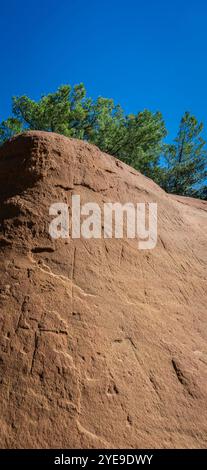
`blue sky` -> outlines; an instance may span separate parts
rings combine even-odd
[[[125,1],[119,0],[26,0],[1,0],[0,7],[1,70],[0,77],[0,120],[5,118],[11,113],[11,95],[27,94],[36,100],[42,94],[54,91],[60,84],[84,82],[90,96],[96,97],[101,95],[114,98],[115,102],[120,103],[127,113],[134,112],[147,108],[153,111],[159,110],[163,113],[171,140],[176,132],[179,120],[185,110],[189,110],[204,122],[207,136],[207,29],[206,25],[207,11],[207,0],[176,0],[172,1],[160,0],[129,0]]]

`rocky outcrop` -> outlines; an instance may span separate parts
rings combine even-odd
[[[43,132],[29,132],[13,138],[0,149],[0,375],[0,401],[1,405],[0,424],[0,446],[4,448],[117,448],[150,448],[207,447],[207,340],[206,317],[207,287],[206,256],[207,203],[168,195],[150,180],[126,165],[86,143]],[[158,202],[158,244],[153,250],[137,250],[137,239],[51,239],[48,230],[50,219],[48,207],[53,203],[61,201],[67,203],[70,211],[72,194],[79,194],[82,202],[98,202],[101,206],[107,201],[128,202]]]

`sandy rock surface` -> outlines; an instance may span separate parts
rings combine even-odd
[[[202,448],[207,446],[207,254],[207,202],[168,195],[149,179],[93,146],[83,142],[44,132],[29,132],[13,138],[0,149],[0,419],[0,448],[191,448]],[[158,202],[158,243],[154,250],[137,250],[137,239],[108,239],[92,240],[78,239],[52,240],[48,232],[50,205],[55,202],[66,202],[71,209],[71,194],[80,194],[82,202],[97,202],[101,206],[106,202]]]

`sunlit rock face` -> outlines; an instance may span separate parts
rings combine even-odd
[[[29,132],[15,137],[0,149],[0,379],[0,447],[7,448],[150,448],[206,447],[207,433],[207,333],[206,322],[207,286],[206,258],[207,202],[168,195],[150,180],[126,165],[87,143],[44,132]],[[157,203],[158,214],[157,243],[153,250],[138,250],[138,239],[120,238],[103,238],[98,239],[72,238],[70,232],[68,238],[52,239],[49,233],[51,218],[48,211],[52,203],[61,202],[68,205],[70,215],[73,195],[79,195],[81,203],[94,202],[102,209],[106,202]]]

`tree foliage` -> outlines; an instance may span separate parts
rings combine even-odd
[[[188,112],[186,112],[180,122],[178,134],[172,145],[165,145],[164,150],[164,156],[166,161],[167,167],[164,172],[163,177],[163,186],[167,192],[184,195],[194,195],[199,194],[199,190],[197,186],[202,184],[205,180],[207,176],[207,154],[205,147],[206,141],[202,138],[201,134],[203,130],[203,124],[198,122],[196,118]]]
[[[178,134],[172,145],[162,143],[167,134],[164,121],[160,112],[153,113],[148,110],[141,111],[136,114],[125,115],[120,105],[116,105],[112,99],[98,97],[95,101],[87,97],[84,85],[82,83],[73,87],[69,85],[62,85],[56,92],[42,96],[39,101],[35,101],[26,96],[14,97],[12,101],[12,116],[0,124],[0,145],[14,135],[24,130],[41,130],[59,133],[67,136],[85,140],[95,144],[103,151],[119,158],[159,183],[166,191],[174,193],[199,195],[205,197],[206,191],[200,187],[206,176],[206,164],[207,158],[205,148],[205,142],[201,136],[203,124],[197,122],[196,118],[188,113],[183,116],[180,123]],[[164,155],[165,165],[161,164],[160,155]]]

